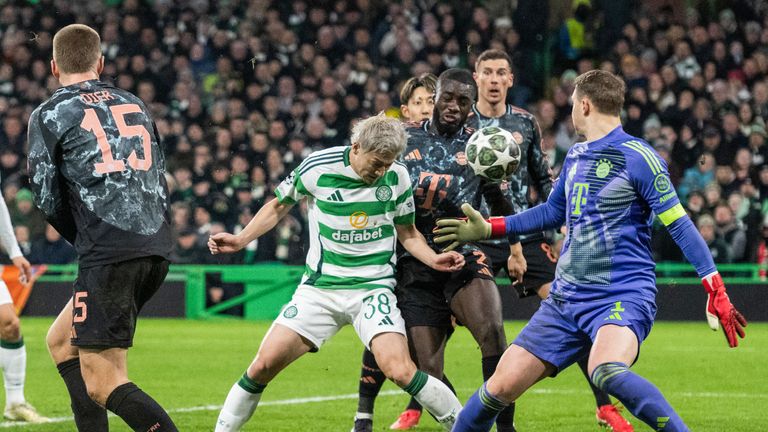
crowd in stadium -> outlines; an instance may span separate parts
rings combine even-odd
[[[151,108],[166,150],[177,263],[250,263],[260,261],[304,262],[305,213],[299,206],[278,228],[235,256],[212,258],[204,244],[209,233],[241,229],[272,194],[275,186],[312,151],[347,142],[352,122],[383,110],[397,116],[399,87],[408,77],[453,67],[473,68],[475,56],[487,48],[502,48],[513,56],[516,76],[510,102],[534,112],[542,130],[542,144],[556,173],[568,147],[578,140],[569,119],[573,78],[595,67],[619,73],[627,83],[624,130],[649,141],[669,165],[678,193],[719,263],[768,261],[763,238],[768,212],[768,17],[761,2],[737,1],[728,9],[697,8],[682,12],[664,7],[652,11],[627,0],[576,0],[564,7],[544,1],[491,2],[414,0],[377,2],[367,0],[291,1],[174,2],[170,1],[74,2],[43,0],[36,2],[10,2],[0,7],[0,39],[4,59],[0,69],[0,179],[22,249],[33,263],[67,263],[76,259],[73,250],[45,221],[32,202],[25,167],[26,126],[30,112],[59,86],[49,72],[52,35],[62,26],[76,22],[92,25],[101,35],[106,64],[102,79],[137,94]],[[658,261],[682,261],[682,255],[662,228],[654,240]]]

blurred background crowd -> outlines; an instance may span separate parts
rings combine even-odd
[[[0,180],[21,247],[33,263],[67,263],[76,259],[72,248],[49,226],[34,207],[25,176],[26,125],[30,112],[59,86],[49,72],[52,36],[62,26],[76,22],[92,25],[101,35],[106,64],[102,79],[137,94],[151,108],[166,151],[176,263],[250,263],[264,261],[303,263],[306,237],[305,210],[298,206],[275,230],[236,255],[211,257],[204,244],[209,233],[240,230],[272,195],[273,188],[312,151],[348,142],[350,127],[355,120],[382,111],[398,116],[400,86],[408,78],[428,71],[437,74],[449,67],[473,67],[476,56],[487,48],[505,49],[514,59],[515,84],[508,101],[535,113],[542,130],[542,145],[556,174],[567,149],[577,140],[569,119],[573,78],[587,70],[600,67],[621,75],[627,83],[625,130],[650,142],[667,162],[679,195],[719,263],[767,261],[768,213],[768,3],[759,0],[695,1],[569,0],[463,1],[412,0],[396,1],[358,0],[98,1],[5,1],[0,9]],[[662,227],[653,236],[657,261],[682,261],[682,255]]]

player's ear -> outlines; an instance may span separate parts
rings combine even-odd
[[[586,97],[582,97],[580,102],[583,115],[586,116],[591,113],[591,101],[585,96]]]
[[[510,72],[510,80],[508,88],[511,88],[514,84],[514,74]]]
[[[410,120],[410,112],[407,106],[407,105],[402,104],[400,107],[401,116],[406,120]]]
[[[60,72],[56,63],[55,60],[52,59],[50,63],[51,72],[53,76],[57,79],[59,78],[60,74]]]
[[[103,54],[99,59],[98,63],[97,64],[97,69],[96,71],[98,75],[102,75],[101,74],[104,68],[104,64],[105,60]]]

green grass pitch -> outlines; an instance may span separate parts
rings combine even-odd
[[[640,360],[634,369],[655,383],[694,431],[754,431],[768,428],[766,413],[768,406],[768,323],[749,324],[747,338],[737,350],[728,349],[722,335],[709,330],[702,315],[702,321],[693,323],[658,322],[642,349]],[[207,322],[180,320],[142,319],[139,324],[135,345],[129,352],[130,378],[167,408],[181,431],[211,431],[221,405],[229,389],[250,362],[269,324],[226,320]],[[358,374],[362,347],[351,328],[346,327],[316,354],[308,354],[292,365],[267,387],[260,408],[243,430],[250,431],[349,431],[355,410]],[[518,401],[516,424],[521,431],[599,431],[594,419],[594,401],[580,372],[572,367],[556,378],[542,381]],[[56,423],[34,426],[0,423],[0,430],[41,431],[75,431],[65,388],[45,350],[44,337],[52,318],[22,318],[28,353],[26,396],[43,414],[55,418]],[[459,329],[448,345],[446,371],[464,402],[481,383],[480,353],[466,329]],[[386,430],[409,398],[388,382],[376,404],[375,431]],[[436,423],[426,415],[416,431],[441,431]],[[522,322],[507,323],[507,338],[512,339],[522,327]],[[129,431],[119,418],[110,418],[111,431]],[[629,416],[638,431],[651,430]]]

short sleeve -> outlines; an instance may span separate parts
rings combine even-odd
[[[297,168],[281,182],[275,190],[275,195],[281,204],[293,205],[300,201],[303,197],[312,196],[306,188],[298,171],[298,168]]]
[[[410,178],[406,170],[403,166],[395,165],[398,175],[398,186],[397,188],[398,194],[395,200],[396,207],[394,221],[395,225],[411,225],[415,223],[415,206],[413,196],[413,192],[410,183]]]

